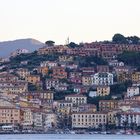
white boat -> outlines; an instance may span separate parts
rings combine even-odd
[[[106,133],[108,132],[105,131],[101,132],[101,134],[108,134]]]
[[[75,131],[70,131],[70,134],[75,134]]]
[[[122,133],[118,131],[119,132],[114,133],[117,135],[121,135]]]

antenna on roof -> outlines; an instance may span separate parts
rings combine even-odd
[[[69,43],[69,36],[66,40],[66,45],[70,44]]]

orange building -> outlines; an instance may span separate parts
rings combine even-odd
[[[47,47],[49,46],[44,46],[44,47],[39,49],[38,51],[38,55],[42,55],[51,54],[58,53],[62,53],[67,52],[65,51],[69,48],[67,46],[61,45],[54,45],[56,46]]]
[[[0,124],[12,124],[17,125],[15,124],[20,124],[20,109],[13,107],[0,107]]]
[[[26,76],[26,81],[33,84],[36,84],[40,82],[40,76],[38,75],[30,75]]]
[[[99,102],[99,110],[102,111],[108,111],[113,110],[118,108],[118,101],[114,100],[102,100],[100,101]]]
[[[48,74],[48,67],[38,67],[38,73],[41,73],[43,76]]]
[[[68,78],[67,77],[67,71],[66,73],[65,68],[61,67],[54,67],[53,70],[53,75],[52,73],[53,78],[60,79]]]

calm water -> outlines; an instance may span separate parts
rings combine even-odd
[[[60,135],[54,134],[45,134],[41,135],[43,134],[36,135],[38,134],[33,135],[35,134],[30,135],[28,134],[24,135],[26,134],[22,135],[0,135],[0,140],[140,140],[140,135],[76,135],[78,134],[74,135],[61,135],[59,134]]]

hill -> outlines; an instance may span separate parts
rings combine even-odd
[[[11,54],[10,53],[18,49],[27,49],[31,52],[32,52],[38,49],[44,45],[43,43],[39,41],[34,39],[29,38],[27,39],[21,39],[12,41],[8,41],[0,42],[0,57],[7,57]]]

